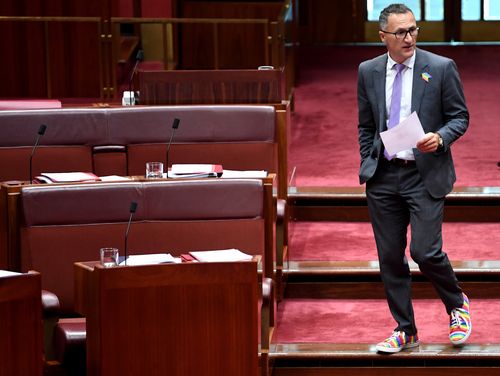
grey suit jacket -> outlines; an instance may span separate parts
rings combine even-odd
[[[439,132],[444,141],[444,149],[431,153],[421,153],[417,149],[413,149],[418,170],[429,193],[436,198],[442,198],[451,191],[456,178],[450,147],[452,143],[465,133],[468,127],[469,115],[466,105],[462,86],[456,65],[453,60],[417,48],[413,76],[413,86],[411,112],[416,111],[422,124],[425,133],[430,132]],[[380,136],[380,132],[386,130],[386,118],[385,89],[387,53],[360,64],[358,72],[358,108],[359,114],[358,132],[361,161],[359,174],[360,184],[365,183],[375,174],[379,161],[383,156],[383,146]],[[431,76],[427,83],[422,77],[422,73],[427,73]]]

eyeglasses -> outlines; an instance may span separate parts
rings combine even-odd
[[[414,37],[418,35],[420,28],[421,27],[412,27],[406,30],[401,30],[396,32],[392,32],[381,30],[380,31],[387,34],[391,34],[395,36],[398,39],[402,39],[404,40],[408,34],[412,37]]]

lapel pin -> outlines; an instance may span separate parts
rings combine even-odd
[[[432,77],[429,73],[425,72],[421,74],[422,79],[427,82],[429,82],[429,81]]]

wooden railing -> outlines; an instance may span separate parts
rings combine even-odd
[[[211,30],[211,46],[209,67],[194,67],[186,69],[256,69],[258,66],[229,66],[226,57],[233,53],[230,47],[220,44],[224,34],[219,30],[231,25],[246,28],[244,40],[235,41],[248,56],[238,56],[241,62],[256,61],[258,65],[271,65],[276,69],[284,70],[287,78],[286,90],[289,94],[294,82],[294,47],[297,40],[295,23],[296,17],[295,0],[286,0],[277,20],[255,18],[251,19],[223,18],[115,18],[105,19],[98,17],[0,17],[0,30],[16,36],[15,42],[11,42],[12,55],[4,72],[0,72],[1,81],[9,83],[0,95],[4,97],[45,97],[49,98],[92,97],[107,100],[116,99],[122,95],[117,88],[117,66],[121,41],[120,27],[125,24],[137,26],[140,30],[144,25],[159,25],[157,38],[160,42],[153,47],[161,46],[163,70],[176,69],[183,60],[182,42],[180,36],[198,27]],[[30,52],[28,59],[26,49],[30,48],[32,43],[36,45],[37,54]],[[40,24],[43,32],[36,26],[35,31],[25,23]],[[92,31],[82,24],[94,24]],[[245,49],[246,45],[251,45],[253,50]],[[249,55],[253,53],[260,55],[256,58]],[[259,30],[252,34],[249,30]],[[22,35],[26,35],[25,40],[21,40]],[[66,25],[56,26],[62,23]]]

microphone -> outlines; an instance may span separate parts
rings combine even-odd
[[[172,130],[170,139],[167,147],[166,156],[166,176],[168,180],[169,157],[169,154],[171,145],[175,131],[179,127],[180,119],[176,118],[175,117],[172,126]]]
[[[137,51],[136,57],[136,61],[130,76],[129,81],[129,104],[132,105],[132,85],[133,79],[137,69],[139,62],[143,61],[144,57],[144,51],[141,49]],[[134,104],[136,103],[135,92],[134,90]]]
[[[127,265],[128,251],[128,246],[127,248],[128,242],[128,236],[131,224],[132,218],[137,209],[137,203],[135,202],[131,202],[130,207],[130,214],[126,231],[125,236],[124,249],[125,265]]]
[[[39,143],[41,136],[43,136],[47,128],[46,124],[41,124],[39,128],[36,140],[32,150],[31,153],[29,161],[29,171],[30,183],[31,185],[33,181],[32,176],[32,160],[36,149]]]

